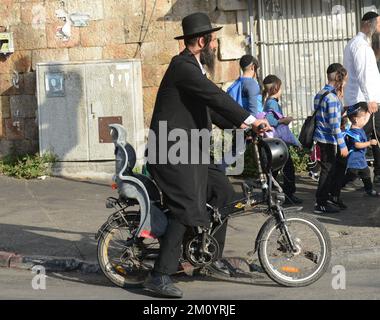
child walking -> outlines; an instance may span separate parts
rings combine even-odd
[[[316,126],[313,139],[317,142],[320,152],[320,164],[321,168],[316,195],[316,201],[314,209],[314,213],[323,214],[337,213],[341,209],[345,209],[346,207],[339,197],[331,197],[332,189],[340,189],[334,186],[339,176],[338,172],[341,164],[348,155],[348,151],[341,129],[341,121],[343,108],[341,100],[343,93],[344,86],[348,78],[346,69],[340,64],[334,63],[328,67],[327,72],[328,83],[316,96],[314,100],[314,108],[317,112],[316,117]],[[344,176],[345,165],[342,171]]]
[[[378,197],[379,193],[373,188],[373,184],[371,179],[371,175],[366,158],[366,151],[368,147],[375,146],[378,144],[377,140],[373,139],[369,141],[363,128],[368,122],[370,118],[370,114],[368,111],[368,106],[366,102],[360,102],[349,109],[347,114],[352,124],[350,129],[345,134],[345,139],[349,150],[349,154],[347,162],[347,168],[342,187],[344,187],[348,182],[353,181],[359,177],[362,179],[366,194],[373,197]]]
[[[282,95],[282,82],[276,75],[268,75],[263,82],[264,87],[263,98],[265,99],[264,106],[264,112],[266,113],[266,117],[270,125],[277,131],[282,124],[287,126],[293,121],[293,117],[285,117],[282,109],[279,103],[279,101]],[[304,201],[295,196],[296,191],[295,174],[295,170],[292,158],[290,156],[283,170],[283,186],[284,192],[287,198],[285,204],[300,204]],[[284,136],[283,140],[289,145],[288,141]],[[278,172],[273,175],[276,177]]]

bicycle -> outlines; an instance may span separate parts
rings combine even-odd
[[[265,139],[251,131],[247,133],[251,138],[251,145],[254,149],[255,160],[259,169],[261,192],[256,195],[248,184],[243,184],[244,198],[230,204],[223,208],[216,208],[206,205],[210,218],[210,227],[189,228],[183,243],[183,258],[195,268],[203,270],[218,258],[219,244],[213,236],[218,229],[228,219],[245,215],[249,209],[265,204],[265,214],[269,216],[258,233],[252,253],[258,253],[260,265],[270,279],[283,286],[290,287],[308,286],[318,280],[327,270],[331,257],[331,241],[326,228],[314,218],[299,211],[303,208],[292,208],[284,209],[282,205],[286,199],[281,187],[273,177],[272,172],[284,166],[289,155],[285,143],[278,139]],[[167,221],[165,214],[168,210],[165,206],[159,189],[153,180],[145,175],[133,173],[136,157],[133,147],[127,143],[125,130],[121,125],[114,124],[110,126],[115,147],[116,169],[115,183],[119,193],[119,198],[107,198],[106,207],[117,209],[101,227],[95,237],[98,241],[98,259],[102,272],[111,282],[120,287],[142,284],[147,274],[153,267],[154,261],[159,252],[159,238],[165,231]]]

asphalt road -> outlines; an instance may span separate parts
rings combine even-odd
[[[191,278],[186,276],[177,277],[177,286],[184,291],[184,300],[312,300],[380,300],[380,283],[379,268],[345,270],[345,274],[340,270],[334,274],[332,268],[317,283],[305,288],[281,288],[264,276],[253,284],[242,284],[234,283],[202,277]],[[63,274],[48,274],[46,280],[46,290],[33,290],[32,282],[35,275],[30,271],[0,268],[0,300],[114,300],[145,300],[149,303],[157,298],[140,289],[126,290],[112,286],[102,275],[87,275],[75,272]],[[43,286],[43,282],[34,280],[34,284]]]

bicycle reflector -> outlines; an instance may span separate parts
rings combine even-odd
[[[285,142],[280,139],[275,138],[273,139],[269,138],[265,138],[260,141],[259,147],[260,157],[262,168],[265,173],[269,173],[271,171],[277,171],[282,169],[285,165],[289,158],[289,153],[288,148]]]
[[[282,266],[284,267],[281,267],[281,271],[283,271],[289,273],[300,273],[300,270],[298,268],[286,266]]]

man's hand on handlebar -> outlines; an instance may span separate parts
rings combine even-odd
[[[263,119],[261,120],[257,120],[253,123],[252,127],[255,131],[256,132],[260,134],[268,131],[272,131],[273,129],[270,125],[268,121],[269,120]]]
[[[241,125],[240,129],[248,130],[248,131],[252,130],[257,133],[261,135],[262,134],[265,132],[273,130],[273,128],[271,127],[266,119],[260,120],[257,119],[251,126],[244,123]],[[252,137],[248,135],[247,140],[252,140]]]

